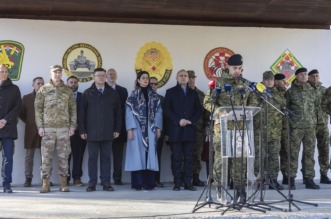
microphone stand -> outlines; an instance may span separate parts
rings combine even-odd
[[[226,205],[227,208],[222,212],[223,216],[227,211],[231,209],[235,209],[240,211],[244,207],[249,209],[258,211],[266,213],[266,211],[262,209],[253,207],[253,206],[247,204],[244,195],[245,188],[243,188],[243,176],[242,178],[243,172],[243,164],[244,140],[244,136],[246,117],[246,109],[244,101],[244,94],[241,93],[242,105],[244,115],[243,116],[243,124],[242,133],[240,133],[240,130],[238,125],[238,121],[234,107],[231,96],[230,92],[228,92],[228,95],[230,103],[234,117],[235,129],[235,133],[234,135],[236,139],[236,135],[237,129],[239,132],[239,136],[240,134],[242,144],[240,162],[240,185],[239,183],[240,189],[240,194],[239,201],[237,200],[236,185],[235,180],[233,180],[234,191],[233,192],[233,198],[230,205]],[[234,140],[234,146],[233,167],[233,176],[236,176],[237,152],[237,142],[238,141]]]
[[[192,211],[192,213],[194,213],[201,208],[207,205],[209,206],[209,209],[213,203],[214,204],[219,207],[223,207],[224,205],[220,203],[216,202],[214,202],[212,197],[211,195],[211,191],[213,175],[213,137],[213,133],[214,123],[213,116],[216,106],[215,99],[214,101],[212,94],[212,90],[210,93],[210,100],[211,110],[209,128],[208,132],[209,144],[209,163],[208,167],[209,171],[209,175],[207,180],[207,184],[204,188],[197,202]],[[200,201],[202,197],[205,192],[206,192],[206,197],[204,202],[199,204]],[[230,195],[226,190],[225,191]]]

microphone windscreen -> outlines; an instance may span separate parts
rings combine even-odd
[[[263,84],[259,82],[259,83],[256,84],[256,88],[259,92],[264,93],[264,92],[266,89],[265,85],[263,85]]]
[[[216,84],[215,86],[215,80],[213,80],[209,82],[208,85],[209,88],[215,89]]]
[[[230,84],[226,83],[224,85],[224,89],[226,92],[230,92],[232,88],[232,86]]]

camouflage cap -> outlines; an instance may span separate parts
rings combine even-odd
[[[192,70],[188,70],[187,73],[188,71],[188,76],[192,78],[196,78],[195,72]]]
[[[54,66],[50,66],[50,70],[53,71],[57,70],[61,70],[64,68],[60,65],[52,65]]]
[[[265,71],[263,74],[263,80],[272,79],[274,79],[274,73],[271,71]]]

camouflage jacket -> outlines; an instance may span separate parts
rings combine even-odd
[[[286,87],[277,87],[278,92],[281,94],[281,100],[282,98],[285,102],[286,105],[285,93],[286,91]],[[283,130],[286,130],[287,122],[286,123],[286,118],[284,115],[282,118],[282,124]]]
[[[216,86],[222,89],[222,91],[219,96],[215,101],[215,109],[213,117],[216,121],[214,125],[219,124],[219,120],[220,112],[219,107],[227,107],[225,106],[231,107],[230,97],[233,104],[233,106],[241,106],[244,104],[245,106],[249,105],[254,106],[258,103],[254,103],[254,99],[247,100],[250,92],[246,90],[246,93],[242,100],[242,98],[238,88],[242,87],[244,86],[242,82],[237,80],[231,75],[224,71],[225,72],[222,72],[221,78],[216,81]],[[210,112],[211,112],[211,105],[212,105],[210,100],[211,98],[209,91],[205,96],[204,101],[204,108]],[[224,90],[224,86],[226,83],[230,85],[231,85],[231,90],[228,95]],[[215,89],[212,94],[212,96],[216,96],[215,93]]]
[[[324,111],[329,115],[331,115],[331,85],[330,87],[326,89],[325,93],[323,94],[322,99],[321,106]]]
[[[204,133],[203,133],[206,127],[208,126],[210,117],[210,112],[203,108],[202,113],[199,119],[196,124],[197,134],[198,134],[202,133],[204,136]],[[201,105],[203,105],[203,102],[205,97],[205,93],[197,88],[194,89],[197,91]]]
[[[52,79],[51,81],[40,88],[36,95],[34,106],[35,106],[35,113],[36,123],[38,128],[69,128],[74,129],[76,128],[77,114],[76,107],[76,103],[73,92],[64,84],[62,80],[58,86],[54,86]]]
[[[290,115],[289,124],[291,128],[307,128],[316,125],[316,115],[315,111],[317,104],[316,94],[314,90],[308,82],[302,85],[298,84],[296,79],[292,82],[292,86],[286,91],[285,96],[288,108],[293,111],[297,115],[293,116]]]
[[[328,115],[322,108],[322,98],[326,91],[326,89],[323,85],[322,87],[322,83],[320,82],[314,84],[309,82],[310,85],[315,89],[317,101],[316,114],[317,124],[327,124],[328,120]]]
[[[268,141],[273,140],[280,140],[281,136],[280,134],[283,127],[283,115],[270,105],[266,102],[265,103],[262,99],[260,100],[254,101],[254,103],[258,102],[261,107],[261,109],[260,113],[262,113],[262,122],[263,128],[266,128],[266,120],[268,123]],[[271,96],[272,95],[277,101],[271,98],[266,99],[270,102],[270,103],[282,111],[282,107],[278,104],[277,100],[278,101],[285,106],[286,105],[286,101],[282,93],[275,87],[274,87],[270,89]],[[258,131],[260,127],[260,117],[259,115],[254,117],[254,131]],[[253,98],[257,98],[255,94]],[[267,108],[268,110],[268,114],[266,114]],[[251,98],[250,96],[249,99]]]

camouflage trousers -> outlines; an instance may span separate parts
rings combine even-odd
[[[42,161],[41,170],[41,178],[43,179],[51,177],[52,165],[52,155],[55,148],[59,165],[58,170],[58,174],[62,176],[68,176],[68,158],[71,152],[70,139],[68,133],[68,129],[64,128],[45,128],[45,134],[42,138],[41,145],[41,156]]]
[[[329,150],[329,143],[330,145],[329,138],[329,132],[328,125],[326,124],[318,124],[316,127],[316,135],[318,154],[318,158],[320,169],[320,173],[326,175],[330,167]],[[304,162],[304,155],[302,161],[301,159],[302,165],[302,171],[306,176],[305,172],[306,172],[303,164]]]
[[[280,157],[280,169],[283,175],[287,175],[287,169],[288,153],[287,154],[288,148],[288,138],[287,131],[286,129],[282,129],[281,136],[281,138],[280,145],[281,143],[279,155]]]
[[[201,161],[201,156],[203,148],[204,137],[203,132],[199,132],[197,129],[197,136],[193,151],[193,174],[199,174],[202,168]]]
[[[303,145],[303,152],[302,156],[303,158],[303,162],[302,166],[305,171],[305,176],[313,179],[315,176],[314,164],[315,164],[314,158],[315,144],[315,126],[311,126],[313,127],[305,128],[293,128],[291,131],[291,148],[290,155],[291,159],[290,172],[290,177],[296,177],[296,175],[298,167],[298,160],[301,142]]]
[[[215,186],[219,186],[220,181],[222,173],[222,160],[221,143],[220,128],[220,124],[215,124],[214,127],[214,136],[213,140],[214,156],[213,173],[214,181],[213,185]],[[236,158],[236,162],[234,162],[234,158],[229,158],[228,161],[228,168],[229,168],[228,172],[228,176],[232,178],[233,182],[235,185],[239,185],[242,177],[242,179],[244,183],[245,184],[247,177],[247,161],[245,157],[243,160],[243,167],[242,175],[240,170],[241,166],[241,158]],[[234,174],[234,169],[236,169],[235,173]],[[236,163],[235,167],[234,163]]]

